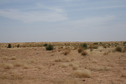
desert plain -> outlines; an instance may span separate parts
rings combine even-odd
[[[0,84],[126,84],[126,43],[124,40],[123,42],[40,42],[22,43],[0,43]],[[53,45],[53,50],[46,50],[47,45]],[[116,50],[117,46],[121,48],[121,50]],[[85,49],[83,45],[85,43],[87,46]],[[11,44],[11,48],[7,48],[9,44]]]

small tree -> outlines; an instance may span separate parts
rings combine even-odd
[[[11,43],[10,45],[9,43],[7,48],[11,48]]]
[[[46,48],[46,50],[53,50],[53,45],[48,45]]]

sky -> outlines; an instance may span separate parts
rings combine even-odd
[[[0,43],[19,42],[87,42],[98,41],[96,42],[103,41],[126,41],[126,0],[0,0]]]

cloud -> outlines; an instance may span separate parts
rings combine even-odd
[[[35,8],[33,11],[22,11],[18,9],[0,9],[0,16],[2,16],[8,18],[17,20],[22,21],[25,23],[28,23],[40,21],[53,22],[59,21],[68,20],[68,19],[67,15],[63,9],[51,7],[43,6],[39,4],[37,8],[39,9],[37,12]]]
[[[115,6],[110,6],[98,7],[87,7],[78,9],[68,10],[71,11],[76,11],[89,10],[96,10],[107,9],[120,8],[125,8],[126,6],[124,5],[117,5]]]
[[[80,20],[72,21],[68,21],[61,24],[60,25],[61,27],[60,28],[74,29],[79,29],[89,28],[93,29],[91,28],[96,29],[106,28],[106,26],[110,24],[113,19],[114,21],[115,17],[116,16],[111,15],[113,16],[96,17],[88,18],[87,18]]]

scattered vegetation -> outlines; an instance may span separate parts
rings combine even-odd
[[[126,47],[124,47],[122,51],[122,52],[126,52]]]
[[[94,45],[98,45],[98,43],[94,43]]]
[[[84,49],[83,48],[79,48],[78,51],[78,53],[81,53]]]
[[[87,49],[87,44],[85,42],[83,45],[82,43],[82,48]]]
[[[45,46],[45,47],[49,45],[47,44],[42,45]]]
[[[9,59],[14,60],[16,60],[16,58],[17,57],[13,56]]]
[[[46,50],[53,50],[53,45],[48,45],[46,48]]]
[[[86,50],[85,52],[84,50],[81,54],[81,55],[86,56],[87,54]]]
[[[68,66],[68,64],[67,63],[63,63],[59,66],[63,68],[69,67]]]
[[[122,52],[122,48],[121,47],[117,47],[116,46],[115,51],[120,52]]]
[[[9,43],[7,48],[11,48],[11,43],[10,45]]]
[[[21,46],[18,44],[17,47],[18,48]]]
[[[5,63],[2,65],[5,69],[9,69],[13,68],[13,65],[12,64]]]
[[[55,58],[55,60],[53,61],[57,62],[61,62],[62,59],[60,58]]]
[[[68,55],[70,53],[71,49],[67,49],[64,53],[64,55]]]
[[[84,69],[86,70],[76,70],[73,74],[72,72],[72,76],[79,78],[90,78],[91,77],[91,73],[90,70]]]

